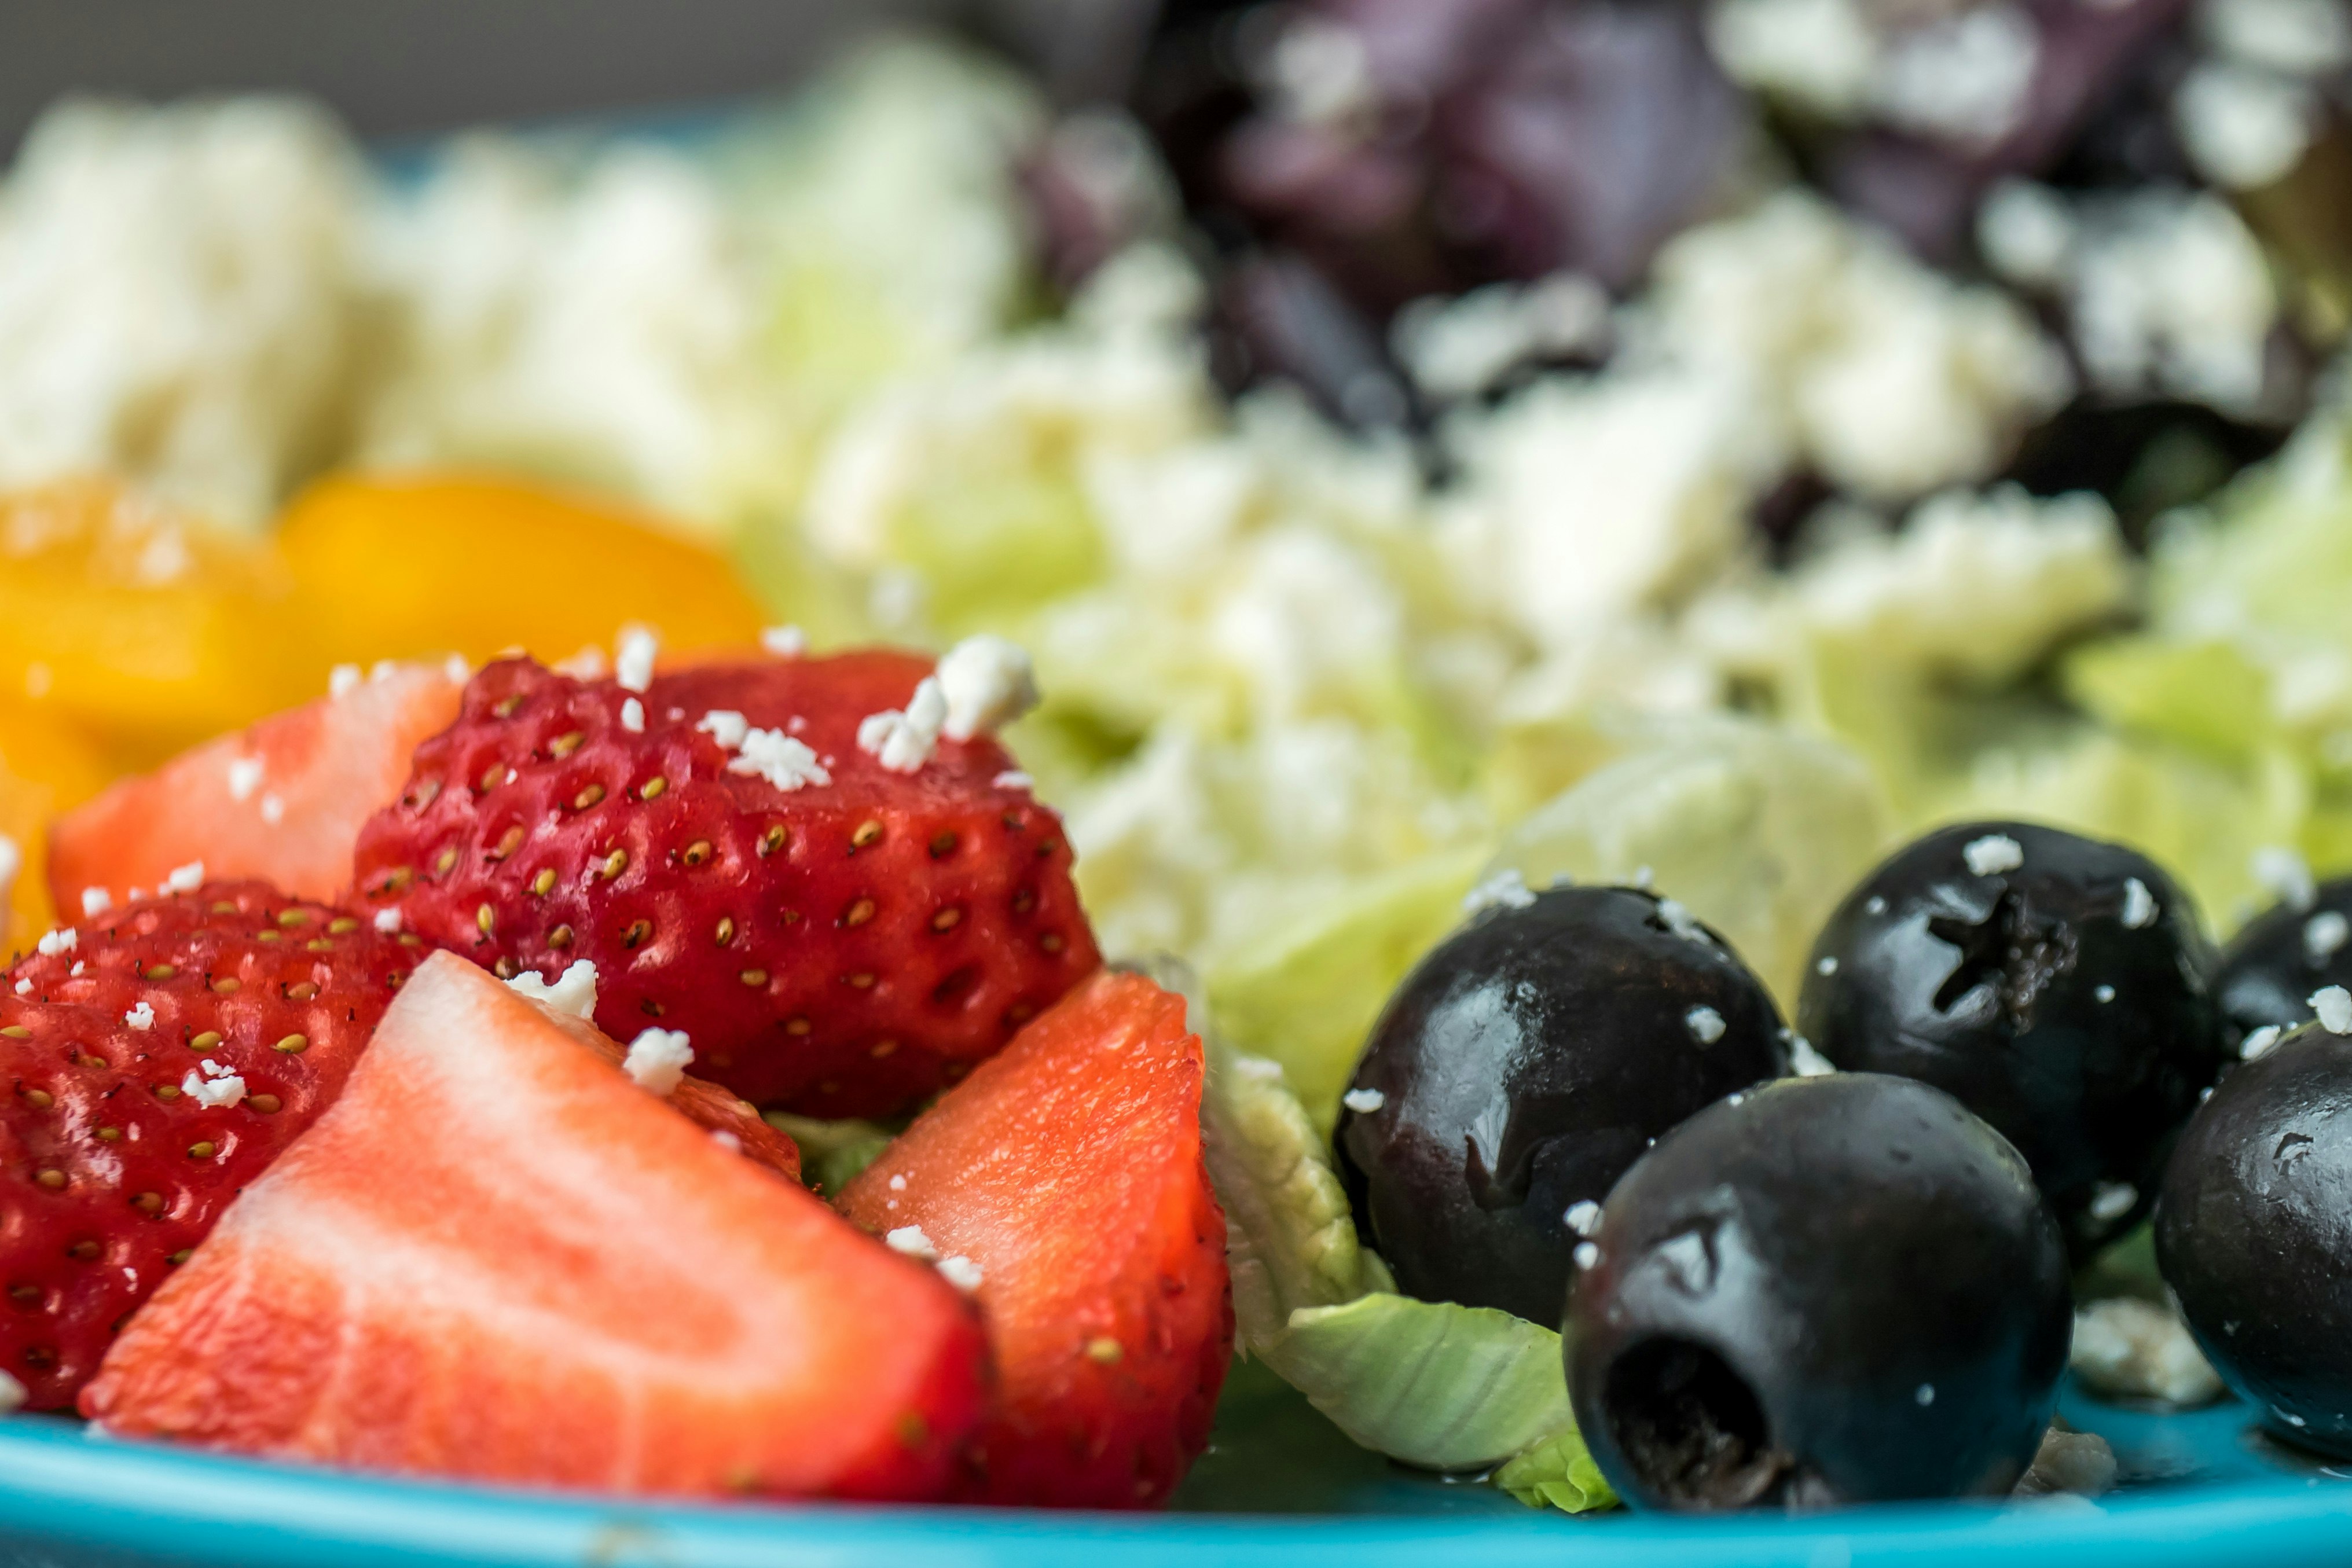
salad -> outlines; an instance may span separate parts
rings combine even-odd
[[[1901,5],[1759,0],[1648,7],[1315,3],[1165,8],[1111,104],[1071,111],[1002,61],[931,39],[877,45],[793,99],[676,136],[487,132],[372,162],[318,110],[285,100],[58,108],[0,186],[0,871],[11,889],[3,1396],[125,1433],[398,1469],[656,1491],[1134,1506],[1165,1500],[1202,1449],[1233,1351],[1264,1364],[1365,1448],[1556,1509],[1781,1505],[2104,1485],[2099,1444],[2049,1422],[2061,1371],[2118,1397],[2191,1405],[2231,1389],[2287,1441],[2336,1446],[2328,1132],[2352,863],[2347,414],[2331,375],[2345,261],[2330,217],[2352,26],[2331,0]]]

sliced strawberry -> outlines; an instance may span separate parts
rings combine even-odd
[[[299,897],[332,901],[349,885],[351,856],[361,827],[374,811],[397,798],[415,746],[456,719],[462,690],[441,665],[395,665],[334,695],[260,721],[242,733],[219,737],[182,755],[152,774],[124,780],[57,821],[51,829],[48,877],[59,910],[80,911],[85,888],[101,889],[118,904],[128,902],[133,889],[160,890],[175,873],[193,864],[215,879],[257,878]]]
[[[842,1196],[839,1205],[861,1226],[906,1248],[974,1265],[1001,1382],[999,1409],[980,1436],[981,1496],[991,1502],[1117,1508],[1162,1502],[1203,1448],[1234,1339],[1223,1220],[1204,1171],[1200,1132],[1202,1042],[1186,1030],[1183,1001],[1137,976],[1111,973],[1086,982],[919,1118]]]
[[[867,716],[907,706],[930,664],[894,653],[680,669],[656,677],[640,698],[611,680],[576,681],[522,660],[493,664],[472,682],[458,722],[418,748],[410,788],[361,834],[355,895],[373,910],[396,910],[406,927],[505,974],[593,959],[604,977],[597,1021],[621,1039],[652,1022],[689,1034],[701,1072],[752,1100],[831,1117],[886,1113],[922,1098],[987,1056],[1099,962],[1070,877],[1070,854],[1057,818],[1034,801],[992,740],[943,741],[916,772],[891,771],[857,744]],[[803,742],[824,782],[756,766]]]
[[[646,1493],[905,1499],[939,1495],[988,1398],[984,1338],[971,1306],[934,1272],[861,1236],[803,1189],[743,1161],[505,986],[446,953],[430,958],[404,988],[337,1104],[230,1208],[209,1240],[125,1331],[79,1404],[116,1435],[175,1437],[227,1451],[409,1472]]]
[[[289,900],[262,884],[237,882],[131,906],[45,940],[0,978],[0,1367],[26,1385],[34,1409],[66,1406],[99,1364],[118,1327],[208,1232],[218,1214],[333,1099],[418,951],[331,907]]]

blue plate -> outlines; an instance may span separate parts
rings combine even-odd
[[[1697,1521],[1624,1513],[1586,1520],[1533,1512],[1486,1488],[1413,1474],[1353,1448],[1296,1396],[1254,1366],[1241,1366],[1222,1406],[1215,1440],[1168,1515],[1105,1516],[936,1509],[652,1507],[539,1492],[414,1483],[91,1440],[76,1423],[36,1416],[0,1420],[0,1568],[447,1568],[456,1563],[610,1568],[771,1568],[906,1563],[932,1568],[1430,1568],[1437,1563],[1602,1568],[1848,1568],[1876,1563],[1916,1568],[1978,1568],[1998,1552],[2003,1568],[2148,1568],[2242,1562],[2276,1565],[2352,1559],[2352,1486],[2250,1432],[2242,1405],[2167,1416],[2123,1410],[2068,1394],[2061,1414],[2115,1445],[2126,1486],[2097,1505],[2069,1498],[2021,1504],[1867,1509],[1794,1519],[1763,1515]]]

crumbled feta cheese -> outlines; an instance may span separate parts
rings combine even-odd
[[[641,1087],[658,1096],[667,1096],[676,1090],[695,1056],[686,1032],[652,1027],[642,1031],[628,1046],[624,1066],[630,1078]]]
[[[30,995],[34,988],[30,977],[23,977],[16,980],[14,987],[15,994],[20,997]]]
[[[469,663],[462,654],[451,653],[446,658],[443,668],[444,676],[453,685],[464,685],[470,680],[472,672]]]
[[[1795,1074],[1801,1077],[1815,1077],[1831,1075],[1838,1070],[1802,1035],[1793,1035],[1790,1040],[1791,1064]]]
[[[83,961],[77,959],[69,968],[69,977],[79,977],[84,973],[86,966]]]
[[[1572,1253],[1573,1261],[1580,1270],[1588,1270],[1600,1261],[1601,1253],[1597,1244],[1590,1241],[1584,1241],[1577,1245]]]
[[[2352,921],[2341,913],[2330,910],[2312,915],[2305,924],[2302,930],[2303,947],[2309,961],[2315,965],[2323,963],[2340,951],[2352,937]]]
[[[732,775],[764,778],[777,790],[789,793],[808,785],[824,786],[831,784],[830,774],[809,746],[777,730],[751,728],[745,733],[739,755],[730,761],[726,770]]]
[[[650,631],[641,627],[632,627],[623,630],[614,663],[616,683],[625,691],[641,694],[647,690],[653,675],[659,642]]]
[[[93,918],[112,909],[111,894],[104,887],[85,887],[80,894],[80,904],[85,918]]]
[[[631,734],[644,734],[646,720],[643,704],[636,696],[631,696],[624,700],[620,715],[621,727],[624,732]]]
[[[595,963],[585,959],[573,962],[551,984],[535,971],[524,970],[506,983],[518,993],[554,1009],[584,1019],[592,1019],[597,1003],[598,970]]]
[[[2336,1035],[2352,1034],[2352,992],[2340,986],[2330,986],[2317,990],[2309,997],[2308,1001],[2323,1028]]]
[[[1880,67],[1880,43],[1868,14],[1857,0],[1718,0],[1707,16],[1707,42],[1727,73],[1745,86],[1798,103],[1818,115],[1843,120],[1855,117],[1866,106]]]
[[[2126,880],[2119,919],[2127,929],[2145,929],[2154,925],[2159,916],[2160,910],[2157,901],[2143,882],[2135,877]]]
[[[341,664],[332,667],[330,674],[329,690],[331,697],[339,700],[357,690],[363,682],[363,674],[358,664]]]
[[[1884,915],[1889,907],[1886,899],[1880,895],[1873,894],[1864,903],[1865,913],[1873,916]]]
[[[1034,781],[1030,774],[1020,770],[1006,770],[996,775],[992,781],[993,788],[1014,790],[1033,790]]]
[[[863,718],[856,739],[860,749],[877,758],[885,769],[911,774],[919,771],[931,758],[948,714],[947,701],[938,677],[925,677],[918,685],[905,710],[884,710]]]
[[[1976,229],[1979,246],[1991,269],[2004,280],[2022,287],[2055,291],[2065,287],[2078,232],[2066,201],[2049,187],[2017,179],[2007,179],[1994,187],[1979,208]]]
[[[132,1030],[144,1031],[151,1030],[156,1019],[153,1009],[149,1002],[142,1000],[123,1014],[123,1023]]]
[[[1362,1088],[1351,1090],[1342,1096],[1342,1103],[1347,1109],[1360,1114],[1369,1114],[1380,1111],[1385,1105],[1385,1097],[1382,1092],[1375,1089]]]
[[[936,1261],[940,1254],[919,1225],[910,1225],[891,1229],[884,1237],[887,1245],[895,1251],[926,1261]]]
[[[907,1177],[902,1174],[893,1174],[888,1179],[887,1186],[889,1190],[899,1193],[907,1189]]]
[[[403,923],[402,911],[396,907],[389,907],[376,912],[373,918],[373,928],[381,934],[393,935],[400,932]]]
[[[30,1394],[24,1385],[12,1375],[0,1370],[0,1415],[23,1407]]]
[[[968,1294],[975,1292],[983,1282],[982,1270],[971,1259],[961,1255],[954,1255],[940,1260],[936,1266],[940,1274],[957,1289]]]
[[[1833,956],[1825,956],[1816,961],[1814,967],[1817,974],[1826,977],[1835,974],[1839,967],[1839,960]]]
[[[1036,707],[1039,695],[1032,662],[1025,650],[1003,637],[983,633],[963,639],[940,658],[935,673],[945,704],[945,716],[940,732],[950,740],[964,741],[983,734],[992,734]]]
[[[551,667],[557,673],[583,682],[601,680],[608,672],[609,665],[604,652],[601,647],[592,644],[581,648],[568,658],[557,662]]]
[[[1526,883],[1522,873],[1515,867],[1507,867],[1483,879],[1463,896],[1461,906],[1465,917],[1475,917],[1491,909],[1502,908],[1517,910],[1531,906],[1538,897]]]
[[[241,802],[251,797],[260,785],[266,770],[265,759],[258,758],[236,758],[227,766],[227,786],[233,800]]]
[[[1611,303],[1607,291],[1589,278],[1563,271],[1525,285],[1498,282],[1454,298],[1431,297],[1413,301],[1399,313],[1390,337],[1397,358],[1423,392],[1445,402],[1473,396],[1498,383],[1512,369],[1533,361],[1551,360],[1602,348],[1611,335]]]
[[[1672,934],[1686,940],[1710,946],[1714,946],[1714,938],[1685,905],[1672,898],[1663,898],[1658,902],[1657,914]]]
[[[2287,76],[2318,77],[2352,65],[2352,19],[2340,0],[2205,0],[2196,7],[2194,18],[2202,41],[2222,55],[2242,63]]]
[[[2015,839],[2000,834],[1989,834],[1970,841],[1963,848],[1963,858],[1971,874],[1988,876],[2019,869],[2023,865],[2022,848]]]
[[[2253,851],[2253,857],[2246,864],[2264,891],[2291,910],[2308,910],[2319,901],[2319,883],[2312,875],[2312,866],[2299,852],[2280,843]]]
[[[233,1074],[214,1078],[201,1077],[196,1071],[189,1071],[179,1085],[183,1094],[204,1108],[215,1109],[235,1106],[247,1098],[247,1086],[241,1076]]]
[[[169,871],[160,891],[163,893],[191,893],[201,887],[205,880],[205,864],[200,860]]]
[[[0,834],[0,909],[5,907],[12,894],[14,883],[21,870],[23,862],[22,852],[15,840],[5,834]],[[0,927],[5,927],[5,918],[0,918]]]
[[[2105,1396],[2156,1400],[2177,1407],[2207,1404],[2222,1394],[2221,1383],[2176,1314],[2165,1307],[2135,1299],[2121,1298],[2093,1302],[2076,1312],[2069,1365],[2091,1390]]]
[[[2208,61],[2192,68],[2174,93],[2172,120],[2184,151],[2198,172],[2224,190],[2252,190],[2273,183],[2294,170],[2315,138],[2323,106],[2309,86],[2262,70],[2235,64]]]
[[[710,1134],[711,1140],[729,1152],[740,1155],[743,1152],[743,1144],[739,1134],[726,1129],[713,1129]]]
[[[276,826],[281,821],[285,813],[285,807],[281,798],[273,793],[263,795],[259,804],[259,814],[266,824]]]
[[[710,735],[721,748],[731,751],[740,748],[751,727],[744,715],[733,710],[710,710],[695,725],[698,732]]]
[[[1694,1040],[1702,1046],[1710,1045],[1720,1040],[1726,1032],[1727,1024],[1719,1011],[1714,1008],[1703,1005],[1691,1008],[1685,1015],[1685,1026]]]
[[[1922,1383],[1915,1391],[1915,1401],[1918,1406],[1925,1407],[1932,1405],[1936,1396],[1936,1391],[1932,1384]]]
[[[399,663],[390,659],[381,659],[370,667],[368,674],[369,681],[373,684],[386,682],[394,678],[399,672]]]
[[[764,628],[760,634],[761,644],[767,653],[781,658],[797,658],[805,652],[806,639],[803,631],[797,625],[782,625]]]
[[[2112,1003],[2117,994],[2115,986],[2103,983],[2095,988],[2094,994],[2095,1000],[2102,1004]]]
[[[2284,1036],[2284,1030],[2278,1025],[2264,1025],[2249,1031],[2241,1041],[2240,1055],[2242,1060],[2250,1061],[2258,1059],[2273,1048]]]
[[[1564,1218],[1568,1228],[1580,1237],[1590,1238],[1599,1229],[1603,1212],[1600,1204],[1591,1199],[1584,1199],[1573,1204],[1565,1212]]]
[[[1899,34],[1885,55],[1873,85],[1874,108],[1893,125],[1922,134],[1981,145],[1998,141],[2015,127],[2024,109],[2041,52],[2041,36],[2031,16],[2017,6],[1978,4]]]
[[[2086,1210],[2091,1218],[2104,1223],[2118,1219],[2130,1211],[2138,1201],[2139,1192],[2132,1184],[2121,1182],[2099,1182],[2095,1186]]]

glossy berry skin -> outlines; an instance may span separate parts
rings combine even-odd
[[[416,939],[385,936],[341,909],[289,899],[260,883],[223,883],[123,908],[77,927],[71,948],[22,957],[0,981],[0,1366],[26,1387],[31,1409],[65,1407],[96,1369],[121,1322],[168,1278],[228,1206],[335,1098],[402,980],[425,955]],[[182,1088],[207,1061],[243,1081],[245,1098],[206,1106]],[[144,1008],[145,1029],[125,1019]]]
[[[1575,1416],[1599,1466],[1621,1494],[1639,1507],[1698,1511],[1759,1506],[1791,1507],[2006,1494],[2031,1464],[2050,1418],[2072,1332],[2068,1265],[2059,1231],[2018,1152],[1948,1093],[1913,1081],[1868,1073],[1782,1081],[1708,1108],[1664,1137],[1612,1189],[1570,1305],[1563,1345]]]
[[[2184,1129],[2165,1176],[2154,1228],[2158,1263],[2202,1352],[2229,1385],[2280,1437],[2343,1457],[2352,1457],[2352,1041],[2313,1025],[2295,1031],[2256,1060],[2234,1067]]]
[[[951,1083],[1099,964],[1070,875],[1071,855],[1058,819],[1006,774],[1014,764],[993,740],[943,741],[918,772],[891,772],[856,744],[865,716],[906,706],[931,662],[895,652],[684,668],[656,675],[640,698],[609,680],[575,680],[520,659],[492,665],[473,679],[457,723],[417,749],[408,790],[362,831],[355,861],[357,902],[504,976],[527,968],[551,977],[580,958],[598,966],[598,1026],[624,1041],[652,1023],[689,1035],[698,1072],[758,1103],[829,1116],[889,1114]],[[819,757],[830,780],[784,790],[768,778],[730,769],[742,758],[703,727],[713,711],[797,737]],[[631,701],[642,711],[640,731],[626,725]]]
[[[2280,904],[2246,925],[2224,949],[2215,987],[2227,1043],[2234,1053],[2247,1034],[2268,1026],[2288,1030],[2315,1017],[2308,998],[2329,985],[2352,987],[2352,877],[2322,883],[2309,909]]]
[[[1787,1044],[1769,993],[1728,947],[1670,903],[1630,888],[1564,887],[1538,894],[1527,907],[1489,909],[1424,957],[1390,1001],[1357,1068],[1350,1096],[1377,1108],[1343,1111],[1335,1141],[1360,1227],[1410,1295],[1501,1309],[1549,1326],[1560,1319],[1579,1238],[1565,1218],[1575,1204],[1598,1201],[1652,1140],[1714,1100],[1787,1071]],[[1694,1009],[1712,1009],[1715,1024],[1695,1029]]]
[[[2028,823],[1983,822],[1940,829],[1896,852],[1852,892],[1819,937],[1799,1007],[1799,1030],[1838,1068],[1912,1076],[1948,1091],[2019,1148],[2051,1201],[2078,1260],[2126,1230],[2147,1211],[2172,1138],[2224,1064],[2209,980],[2214,960],[2189,895],[2148,859],[2122,847]],[[2022,863],[2002,867],[2001,840],[2015,845]]]

